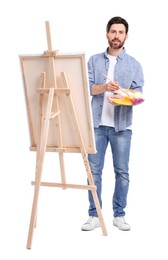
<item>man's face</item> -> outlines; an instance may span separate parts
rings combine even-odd
[[[113,24],[110,29],[108,33],[106,33],[106,35],[109,45],[112,49],[118,49],[122,48],[128,35],[126,33],[126,29],[124,25],[122,24]]]

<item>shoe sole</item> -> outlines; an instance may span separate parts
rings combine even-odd
[[[124,231],[130,231],[131,228],[124,229],[120,228],[119,228],[117,224],[113,223],[113,226],[117,227],[119,230]]]
[[[100,225],[98,225],[94,227],[91,229],[89,229],[81,228],[82,231],[91,231],[95,229],[96,228],[100,227]]]

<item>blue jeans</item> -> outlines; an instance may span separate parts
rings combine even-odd
[[[88,154],[88,159],[94,182],[97,188],[97,193],[101,209],[102,207],[102,200],[101,196],[102,190],[102,171],[103,171],[105,155],[108,143],[110,143],[112,154],[113,164],[115,176],[115,185],[112,202],[113,211],[114,217],[121,216],[125,215],[124,207],[125,209],[127,202],[127,197],[129,185],[129,162],[131,142],[132,130],[128,130],[117,132],[115,132],[114,127],[101,126],[94,129],[95,133],[95,140],[97,152],[96,154]],[[94,201],[92,196],[92,192],[88,191],[90,207],[89,205],[89,216],[97,216],[97,213]]]

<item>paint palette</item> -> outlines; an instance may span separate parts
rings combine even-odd
[[[123,105],[132,106],[140,104],[144,102],[144,97],[142,93],[138,91],[130,89],[124,89],[124,93],[120,91],[118,94],[122,95],[124,97],[121,99],[116,99],[118,98],[114,99],[115,95],[109,96],[109,102],[114,103],[119,105]]]

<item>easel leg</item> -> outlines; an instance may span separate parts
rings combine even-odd
[[[104,236],[107,236],[107,232],[104,220],[100,206],[96,190],[91,190],[94,201],[96,208],[98,216],[100,223],[100,227],[101,225],[102,231]]]
[[[81,151],[83,158],[84,163],[86,170],[88,176],[89,184],[95,187],[94,181],[92,175],[90,168],[89,162],[88,161],[87,154],[85,148],[84,142],[82,136],[77,118],[74,107],[72,99],[70,95],[66,95],[70,110],[71,111],[73,116],[72,118],[74,122],[75,129],[80,141]],[[103,217],[101,210],[100,205],[97,194],[96,189],[91,188],[92,195],[94,200],[97,212],[100,222],[101,227],[102,229],[103,235],[107,235],[107,232]],[[66,88],[69,89],[69,88],[65,73],[62,73],[62,79]]]
[[[100,205],[97,194],[96,187],[93,189],[91,189],[92,194],[93,198],[96,208],[98,216],[100,223],[100,225],[102,229],[103,235],[107,236],[107,232],[103,216]],[[83,157],[85,166],[88,176],[89,184],[95,186],[94,182],[90,168],[89,164],[86,153]]]
[[[61,180],[62,184],[66,184],[65,170],[64,165],[64,154],[65,153],[61,152],[59,154],[60,167],[61,173]]]
[[[36,167],[35,184],[34,193],[34,197],[33,201],[32,210],[29,228],[29,232],[27,242],[27,249],[31,249],[32,239],[34,228],[36,223],[37,209],[39,194],[41,183],[41,179],[42,171],[44,156],[46,148],[47,139],[48,135],[49,123],[52,106],[53,98],[54,94],[54,90],[52,88],[49,93],[46,109],[46,111],[44,115],[44,123],[42,128],[40,132],[40,138],[39,143],[37,146],[37,152]]]

